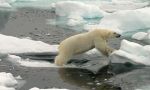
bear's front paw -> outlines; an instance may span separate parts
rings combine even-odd
[[[115,50],[116,49],[108,48],[106,50],[107,54],[106,55],[108,56],[112,54]]]
[[[55,62],[54,63],[58,66],[63,66],[65,62],[64,62],[60,60],[55,60]]]

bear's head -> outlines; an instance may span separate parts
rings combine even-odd
[[[108,35],[111,36],[108,38],[117,38],[121,37],[121,34],[119,34],[115,32],[111,31],[111,33],[110,31]]]
[[[114,31],[106,29],[101,29],[99,30],[101,37],[102,35],[102,39],[103,37],[106,41],[107,40],[111,38],[117,38],[121,37],[121,34],[118,33]]]

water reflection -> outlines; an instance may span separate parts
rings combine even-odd
[[[111,68],[114,73],[117,74],[125,73],[130,72],[134,70],[139,69],[145,67],[145,65],[135,65],[129,62],[125,62],[127,63],[115,63],[111,64],[111,67],[113,68]]]
[[[58,70],[60,76],[63,81],[71,84],[74,85],[78,86],[82,88],[82,90],[121,90],[121,88],[117,87],[107,84],[106,84],[108,77],[109,79],[112,75],[107,73],[107,70],[103,70],[97,74],[93,74],[93,73],[87,70],[83,69],[67,68],[60,68],[59,71]]]
[[[11,12],[10,11],[6,11],[0,10],[0,30],[2,30],[5,26],[6,22],[7,23]]]

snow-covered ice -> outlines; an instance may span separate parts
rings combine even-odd
[[[18,82],[16,77],[14,77],[11,73],[1,72],[0,73],[0,90],[15,90],[16,85],[17,86],[19,82]]]
[[[28,90],[70,90],[68,89],[62,89],[54,88],[44,89],[40,89],[36,87],[34,87]]]
[[[27,67],[59,67],[57,66],[53,63],[47,62],[49,61],[38,60],[24,59],[18,56],[14,55],[8,55],[8,57],[4,58],[7,60],[17,65],[19,65]]]
[[[28,59],[24,59],[18,56],[15,55],[56,55],[58,52],[58,45],[50,45],[41,41],[36,41],[25,38],[21,39],[16,37],[10,36],[8,36],[0,34],[0,39],[1,37],[0,41],[1,45],[0,43],[0,59],[3,60],[8,60],[16,64],[23,65],[21,66],[34,67],[55,67],[55,65],[49,62],[43,61],[42,60],[40,61],[32,60]]]
[[[0,41],[1,45],[0,43],[0,53],[16,54],[44,54],[42,53],[46,54],[50,54],[57,53],[57,49],[58,45],[50,45],[45,43],[41,41],[36,41],[28,39],[24,38],[26,39],[21,39],[16,37],[3,35],[4,34],[0,34],[0,39],[1,37]]]
[[[147,38],[148,37],[148,33],[144,32],[138,32],[133,35],[132,36],[133,39],[142,40]]]
[[[0,8],[11,8],[11,5],[6,1],[8,0],[0,0]]]
[[[0,89],[3,90],[15,90],[15,88],[8,87],[2,86],[0,86]]]
[[[122,40],[120,49],[112,53],[112,57],[114,55],[116,55],[116,58],[120,56],[127,59],[135,62],[138,63],[146,65],[150,65],[149,58],[150,60],[150,45],[147,45],[143,46],[137,43],[131,42],[126,40]]]
[[[86,22],[82,17],[78,15],[73,14],[67,17],[68,20],[67,25],[69,26],[73,26],[80,25],[86,23]]]
[[[3,77],[1,78],[0,79],[0,85],[2,86],[6,86],[11,87],[16,85],[17,83],[17,79],[16,81],[15,77],[12,77],[14,76],[10,73],[1,72],[0,75],[0,77]]]
[[[105,15],[103,14],[107,14],[104,11],[100,10],[100,8],[98,6],[90,4],[86,4],[82,2],[78,1],[58,1],[60,2],[52,3],[52,5],[57,15],[60,16],[67,17],[68,21],[67,25],[70,26],[74,26],[86,23],[84,19],[99,18],[101,18]]]
[[[103,16],[105,17],[103,18],[102,18],[101,22],[97,25],[90,25],[92,26],[86,25],[85,28],[86,29],[90,30],[88,29],[101,28],[106,28],[111,29],[115,31],[123,34],[124,36],[128,35],[132,34],[131,35],[136,32],[138,32],[142,30],[142,31],[146,31],[149,30],[150,26],[150,18],[149,20],[150,16],[150,8],[148,7],[146,8],[145,8],[134,10],[127,10],[115,12],[111,14]]]
[[[93,5],[87,4],[77,1],[61,1],[56,3],[55,2],[55,7],[56,11],[55,9],[57,15],[62,16],[69,16],[73,14],[86,18],[92,18],[99,17],[103,17],[103,11],[99,9],[99,7]]]
[[[147,43],[148,44],[150,44],[150,34],[149,30],[146,34],[146,32],[138,32],[133,35],[132,36],[133,39],[139,40]]]

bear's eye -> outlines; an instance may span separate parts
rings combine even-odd
[[[113,34],[117,34],[115,31]]]

